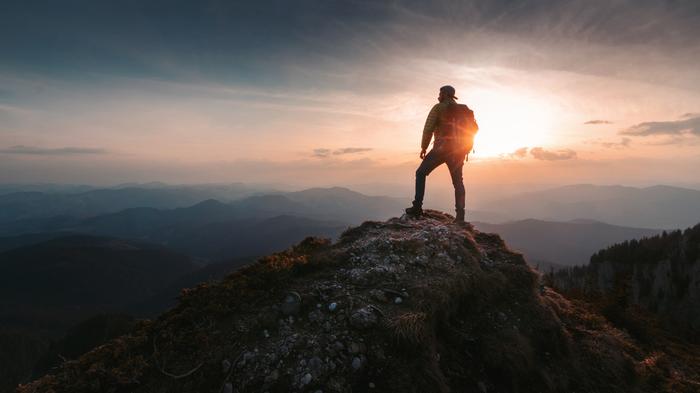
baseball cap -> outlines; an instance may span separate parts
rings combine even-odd
[[[440,92],[441,92],[455,99],[457,99],[459,98],[455,96],[456,90],[455,92],[455,88],[449,85],[445,85],[440,88]]]

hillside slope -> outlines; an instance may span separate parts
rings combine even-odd
[[[563,270],[547,277],[561,290],[574,295],[578,293],[590,298],[604,297],[609,301],[606,307],[618,314],[629,310],[630,306],[637,306],[660,317],[667,325],[690,339],[700,342],[697,336],[700,331],[700,224],[682,231],[674,231],[645,239],[628,241],[611,246],[594,254],[589,265],[582,268]]]
[[[54,373],[19,388],[20,393],[61,392],[341,392],[439,392],[466,391],[489,392],[619,392],[697,391],[700,386],[696,349],[686,346],[669,353],[674,347],[645,348],[578,303],[572,303],[550,289],[539,287],[537,274],[497,236],[455,226],[449,216],[431,211],[421,220],[392,219],[386,222],[369,222],[345,232],[337,244],[311,237],[289,250],[265,258],[233,274],[217,284],[203,285],[183,293],[180,304],[154,321],[141,323],[133,332],[66,363]]]
[[[79,235],[73,235],[10,250],[0,253],[0,327],[15,327],[24,329],[55,332],[61,331],[86,318],[101,312],[122,311],[130,304],[156,294],[171,282],[196,268],[190,257],[155,245],[119,239]]]

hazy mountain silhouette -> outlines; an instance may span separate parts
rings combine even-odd
[[[644,188],[616,186],[573,185],[546,190],[526,193],[484,204],[481,209],[498,211],[515,219],[533,218],[546,220],[565,221],[582,218],[597,220],[613,224],[633,227],[673,229],[691,226],[700,220],[700,191],[662,185]]]
[[[75,193],[45,192],[32,191],[18,192],[0,195],[0,223],[12,221],[63,216],[82,218],[113,212],[135,207],[150,207],[164,209],[189,206],[204,200],[214,198],[226,201],[230,201],[246,197],[264,191],[241,184],[218,185],[176,186],[163,186],[159,185],[98,189]]]
[[[625,227],[612,225],[593,220],[575,220],[568,222],[557,222],[529,219],[499,224],[493,224],[478,222],[474,224],[479,230],[497,233],[505,239],[512,248],[524,253],[528,262],[535,266],[540,265],[541,270],[546,271],[549,267],[558,266],[584,265],[588,263],[591,256],[600,249],[625,240],[637,239],[658,234],[661,230]]]
[[[401,211],[401,205],[396,199],[384,197],[371,197],[342,188],[314,189],[291,193],[254,196],[230,203],[224,203],[209,199],[186,208],[162,209],[143,207],[126,209],[119,212],[99,215],[87,218],[57,216],[44,219],[29,219],[0,224],[0,233],[6,236],[15,235],[12,239],[0,239],[0,244],[25,241],[30,241],[31,237],[27,236],[17,238],[15,234],[70,232],[141,240],[167,246],[171,248],[209,261],[267,254],[273,251],[285,248],[309,235],[335,237],[350,224],[370,218],[379,219],[389,217]]]

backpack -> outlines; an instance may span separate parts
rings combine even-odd
[[[454,143],[454,147],[461,151],[468,153],[472,151],[474,142],[474,138],[479,128],[474,116],[474,112],[464,104],[458,104],[454,103],[447,106],[441,115],[440,120],[441,130],[447,138],[451,139]]]

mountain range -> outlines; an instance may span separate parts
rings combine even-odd
[[[497,233],[504,238],[513,249],[523,253],[530,264],[539,267],[543,272],[553,268],[557,269],[566,266],[583,265],[588,263],[591,256],[599,250],[622,241],[652,236],[662,232],[662,230],[625,227],[612,225],[592,220],[574,220],[567,222],[556,222],[530,219],[497,224],[478,222],[474,223],[477,228],[482,231]]]
[[[478,210],[499,212],[513,220],[533,218],[554,221],[566,221],[578,219],[590,219],[617,225],[633,227],[671,229],[687,228],[700,222],[700,191],[691,189],[661,185],[643,188],[620,186],[578,185],[560,187],[519,194],[479,205]]]

